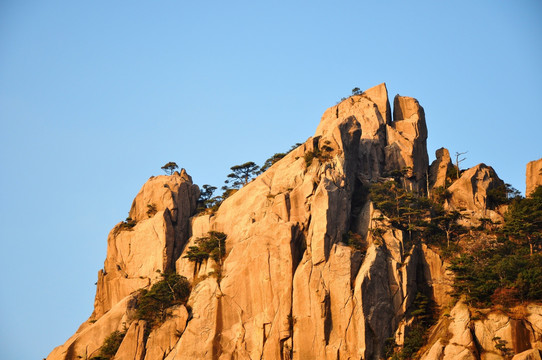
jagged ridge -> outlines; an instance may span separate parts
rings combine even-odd
[[[443,183],[441,167],[448,168],[443,153],[429,169],[426,145],[427,132],[424,110],[414,98],[395,96],[393,119],[385,85],[381,84],[326,110],[314,135],[253,181],[225,200],[215,214],[192,217],[200,191],[185,172],[151,178],[135,198],[129,217],[138,222],[130,232],[117,225],[109,235],[106,261],[99,275],[94,313],[65,344],[53,350],[48,359],[73,359],[96,356],[103,341],[112,331],[129,327],[115,359],[301,359],[377,359],[382,357],[388,337],[402,344],[410,326],[408,312],[418,292],[426,293],[440,306],[449,305],[452,276],[437,253],[421,243],[406,250],[401,231],[389,227],[378,240],[371,233],[373,219],[382,216],[365,196],[370,183],[393,171],[407,168],[405,187],[422,195]],[[171,317],[160,328],[148,329],[143,321],[135,321],[136,291],[158,281],[161,273],[173,269],[195,283],[187,308],[181,305],[174,308]],[[502,182],[492,169],[482,164],[468,171],[450,188],[451,196],[446,205],[451,209],[466,207],[475,216],[486,216],[486,192]],[[452,336],[451,345],[436,341],[424,358],[456,358],[462,351],[476,359],[490,346],[475,336],[453,340],[464,329],[465,307],[460,302],[452,312],[458,315],[446,323]],[[228,240],[221,281],[207,275],[216,267],[209,259],[194,275],[194,264],[182,256],[195,241],[211,230],[227,233]],[[342,241],[348,230],[360,234],[367,245],[366,253],[356,251]],[[324,148],[329,149],[327,158],[306,166],[304,155]],[[540,320],[533,320],[529,328],[530,344],[540,338]],[[532,306],[532,319],[542,312],[541,307]],[[503,213],[496,210],[489,215],[498,218]],[[152,205],[157,213],[148,214],[148,205]],[[445,327],[441,321],[436,329]]]

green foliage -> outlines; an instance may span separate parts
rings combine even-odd
[[[456,165],[452,165],[448,167],[446,174],[445,184],[445,188],[448,188],[454,181],[458,179],[459,170],[458,169]]]
[[[359,95],[363,94],[363,91],[358,87],[356,87],[352,89],[352,95]]]
[[[155,204],[153,203],[151,204],[147,204],[147,211],[146,213],[148,216],[150,218],[156,214],[157,213],[157,209]]]
[[[172,272],[162,274],[163,279],[153,285],[150,290],[140,290],[140,295],[137,307],[136,318],[142,320],[146,320],[152,327],[161,323],[165,320],[168,314],[168,309],[174,305],[185,304],[189,297],[191,289],[189,281],[184,277]]]
[[[286,153],[276,153],[273,155],[265,161],[264,165],[261,168],[260,172],[262,173],[264,172],[277,162],[283,158],[288,154]]]
[[[169,162],[160,168],[168,175],[172,175],[175,170],[178,169],[178,165],[174,162]]]
[[[530,253],[533,254],[535,247],[539,247],[542,239],[542,186],[539,186],[527,199],[515,198],[512,202],[505,216],[505,222],[503,230],[514,241],[520,244],[528,244],[530,248]]]
[[[520,195],[519,191],[511,186],[510,184],[502,184],[498,186],[488,190],[487,193],[487,206],[489,209],[493,209],[503,204],[508,204],[514,199],[519,199]]]
[[[409,236],[408,241],[411,243],[417,236],[420,237],[425,233],[429,225],[428,220],[429,220],[433,204],[428,198],[417,196],[401,187],[397,181],[384,181],[386,182],[372,184],[370,188],[370,197],[375,207],[381,211],[389,220],[392,227],[408,232]]]
[[[222,261],[226,254],[226,241],[227,235],[221,232],[214,231],[210,231],[207,236],[195,240],[196,245],[190,246],[188,251],[184,258],[186,258],[190,261],[195,263],[194,270],[194,275],[198,272],[204,260],[211,258],[217,264],[218,268],[215,269],[215,274],[220,279],[221,275]]]
[[[432,222],[436,226],[445,233],[447,242],[447,247],[450,247],[450,241],[455,237],[466,231],[464,227],[458,224],[458,221],[464,217],[459,211],[455,211],[444,212],[446,211],[439,212],[438,216],[433,217]]]
[[[331,153],[334,149],[330,146],[328,141],[321,149],[319,148],[315,148],[311,151],[307,151],[304,155],[304,159],[306,168],[310,167],[314,159],[318,160],[322,163],[327,161],[331,159]]]
[[[236,165],[231,167],[232,172],[226,176],[229,178],[224,183],[229,184],[229,188],[238,189],[247,184],[255,177],[259,174],[259,166],[252,162],[247,162],[240,165]]]
[[[437,187],[432,190],[432,197],[435,202],[440,205],[444,205],[445,202],[451,198],[451,194],[448,190],[443,187]]]
[[[116,330],[106,337],[103,344],[100,349],[100,356],[91,358],[91,360],[107,360],[113,358],[120,346],[125,336],[126,331],[121,332],[121,331]]]
[[[131,231],[136,226],[137,222],[130,217],[128,217],[120,224],[118,229],[122,231],[123,230],[127,230]]]
[[[500,237],[497,245],[493,247],[488,247],[469,253],[464,253],[451,260],[451,268],[456,275],[454,284],[455,296],[464,295],[468,302],[476,306],[485,307],[495,304],[509,306],[515,302],[527,300],[538,300],[542,299],[542,258],[542,254],[535,254],[530,256],[527,248],[517,246],[505,237]]]
[[[506,340],[502,340],[500,337],[496,336],[491,339],[493,340],[495,344],[495,348],[500,351],[502,355],[508,358],[514,355],[514,350],[507,347],[507,342]]]
[[[412,325],[405,336],[403,346],[399,350],[393,353],[393,349],[397,345],[394,345],[393,338],[388,339],[386,346],[386,355],[389,356],[393,354],[392,359],[395,360],[404,360],[413,359],[419,350],[425,343],[427,335],[427,331],[434,322],[434,314],[432,304],[428,297],[418,291],[415,300],[413,304],[413,308],[410,314],[414,319]]]
[[[200,196],[197,203],[197,208],[198,212],[202,212],[208,209],[213,209],[217,210],[220,205],[222,201],[218,203],[219,197],[211,197],[217,188],[210,185],[206,184],[201,187]]]
[[[343,242],[355,250],[359,251],[364,252],[367,250],[367,245],[363,238],[360,234],[349,231],[348,233],[343,235]]]

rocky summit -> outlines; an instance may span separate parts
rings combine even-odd
[[[525,275],[520,286],[511,277],[507,286],[487,282],[485,293],[466,279],[478,275],[467,273],[481,248],[500,249],[498,229],[507,229],[510,239],[522,244],[519,230],[508,220],[517,205],[507,195],[505,184],[491,167],[483,164],[462,171],[454,166],[447,149],[437,149],[436,160],[430,165],[426,146],[427,130],[424,109],[415,98],[396,95],[391,108],[385,83],[362,92],[358,92],[325,111],[313,136],[280,158],[261,174],[208,207],[202,199],[203,192],[185,171],[150,178],[134,199],[127,219],[111,229],[104,266],[99,272],[93,313],[71,338],[50,353],[47,360],[105,359],[148,360],[201,359],[509,359],[540,359],[542,346],[542,296]],[[541,159],[527,166],[527,193],[536,195],[536,186],[542,184]],[[538,257],[538,239],[527,233],[531,251],[516,255],[524,262]]]

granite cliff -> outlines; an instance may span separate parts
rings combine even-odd
[[[417,354],[424,359],[506,359],[494,338],[498,336],[519,359],[536,359],[542,346],[542,306],[530,302],[520,317],[491,309],[477,318],[465,301],[452,298],[454,278],[449,263],[434,246],[423,241],[413,241],[411,231],[399,227],[374,204],[368,192],[372,184],[385,182],[399,173],[403,188],[421,197],[434,194],[439,189],[447,187],[443,207],[449,211],[462,212],[466,225],[475,226],[489,217],[493,222],[502,221],[506,205],[494,206],[489,202],[491,191],[505,185],[491,167],[481,164],[463,172],[447,186],[447,177],[452,166],[447,149],[437,150],[437,159],[430,166],[426,147],[427,131],[424,109],[416,99],[397,95],[391,109],[385,84],[381,84],[362,93],[354,95],[325,111],[314,135],[224,201],[216,212],[195,213],[200,190],[184,169],[169,176],[151,177],[134,199],[127,221],[118,224],[110,233],[104,268],[99,271],[94,311],[71,338],[51,352],[47,360],[67,360],[99,358],[105,340],[116,330],[124,335],[113,358],[136,360],[211,359],[379,359],[391,356],[390,349],[402,347],[414,327],[419,293],[432,303],[436,317],[426,336],[426,344]],[[192,287],[188,302],[171,306],[164,320],[154,325],[137,317],[142,289],[149,289],[170,271],[188,278]],[[211,231],[228,235],[223,257],[203,259],[199,264],[185,256]],[[531,170],[529,184],[539,184],[542,177]]]

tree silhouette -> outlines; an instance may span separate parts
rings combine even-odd
[[[178,165],[174,162],[169,162],[160,168],[168,175],[172,175],[175,170],[178,169]]]
[[[224,182],[227,184],[230,184],[229,188],[239,189],[249,183],[252,179],[258,175],[260,167],[253,162],[247,162],[240,165],[236,165],[230,168],[233,172],[227,175],[228,179]]]
[[[264,165],[261,168],[260,172],[262,173],[264,172],[274,164],[280,160],[288,154],[285,153],[276,153],[273,155],[265,161]]]

